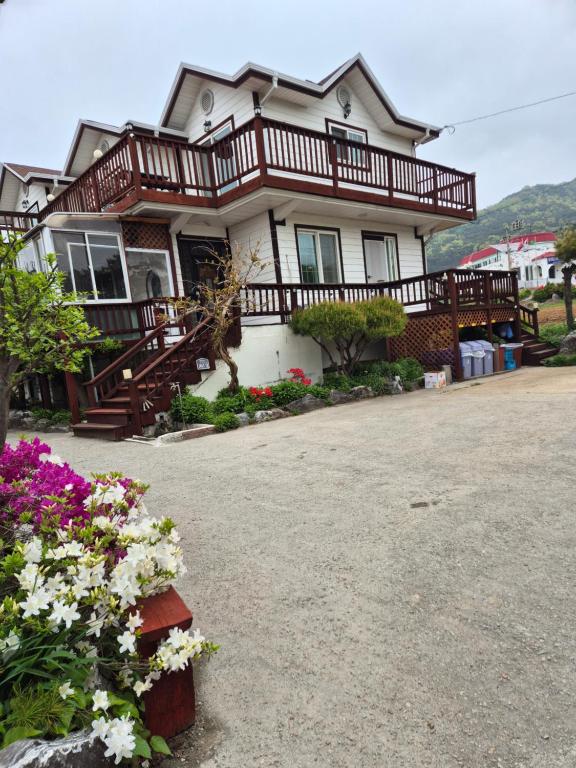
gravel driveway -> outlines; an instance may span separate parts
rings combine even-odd
[[[81,471],[117,469],[150,482],[149,509],[174,515],[183,535],[190,575],[180,588],[203,632],[223,649],[198,675],[200,724],[183,743],[174,765],[231,768],[259,766],[350,768],[453,768],[568,768],[576,765],[576,632],[575,607],[576,369],[527,369],[470,386],[372,400],[161,448],[130,443],[110,444],[57,435],[48,436],[53,449]]]

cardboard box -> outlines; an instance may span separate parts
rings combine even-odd
[[[446,379],[446,375],[444,371],[439,372],[425,372],[425,389],[441,389],[447,387]]]

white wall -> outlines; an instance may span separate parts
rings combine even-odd
[[[301,106],[292,102],[272,97],[266,102],[263,108],[263,116],[325,133],[326,129],[326,118],[335,122],[349,124],[350,129],[359,128],[368,131],[368,144],[410,155],[413,154],[412,139],[381,130],[368,111],[361,102],[348,82],[344,79],[343,83],[351,94],[352,112],[347,120],[344,120],[342,108],[337,99],[337,89],[332,89],[323,99],[314,99],[309,106]]]
[[[288,370],[295,367],[301,368],[315,383],[322,377],[322,357],[320,347],[310,339],[295,335],[287,325],[268,325],[264,326],[243,327],[241,347],[229,350],[239,367],[239,383],[244,386],[264,386],[272,384],[289,377]],[[196,393],[212,400],[219,390],[228,384],[228,373],[225,365],[219,362],[216,371],[203,375],[203,382],[190,388]]]
[[[295,225],[330,227],[340,230],[340,236],[344,269],[344,281],[348,283],[365,283],[366,278],[362,242],[362,231],[396,234],[398,238],[398,246],[400,261],[400,278],[402,279],[423,274],[421,243],[415,236],[413,228],[385,224],[363,220],[361,224],[355,220],[335,217],[322,217],[296,213],[286,218],[286,226],[277,226],[283,281],[287,283],[300,281],[295,232]]]
[[[50,186],[49,183],[31,183],[29,186],[27,195],[25,192],[25,186],[22,184],[19,185],[19,191],[15,210],[19,212],[23,212],[37,202],[40,211],[47,203],[45,187]],[[28,199],[28,204],[25,209],[22,205],[22,200]]]
[[[184,129],[188,134],[191,141],[195,141],[202,138],[205,134],[203,125],[206,120],[210,120],[213,128],[228,118],[233,115],[236,128],[254,116],[253,99],[251,90],[245,87],[233,88],[205,80],[201,85]],[[210,89],[214,95],[214,106],[212,111],[208,116],[201,110],[201,95],[206,89]]]

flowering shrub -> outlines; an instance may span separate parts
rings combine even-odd
[[[264,399],[270,400],[272,397],[272,389],[269,387],[250,387],[249,392],[252,398],[258,403],[259,403]]]
[[[311,378],[305,376],[304,371],[300,368],[292,368],[287,371],[293,376],[289,380],[293,382],[297,382],[302,384],[305,386],[310,386],[312,382]]]
[[[31,442],[22,441],[14,448],[6,445],[0,457],[0,689],[0,735],[4,747],[20,738],[39,735],[53,737],[86,727],[106,745],[106,755],[117,763],[135,756],[150,757],[151,751],[170,752],[162,739],[145,731],[141,717],[141,697],[161,674],[183,669],[193,660],[217,650],[196,631],[190,633],[174,628],[149,659],[140,658],[137,645],[142,620],[139,608],[143,598],[164,591],[174,579],[186,572],[177,532],[171,519],[150,517],[141,501],[147,486],[114,473],[95,476],[89,482],[50,452],[50,448],[36,439]]]

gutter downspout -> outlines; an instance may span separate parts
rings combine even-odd
[[[272,79],[272,83],[269,89],[259,100],[260,107],[261,105],[262,107],[271,95],[278,87],[278,81],[279,77],[277,72],[274,72]]]

